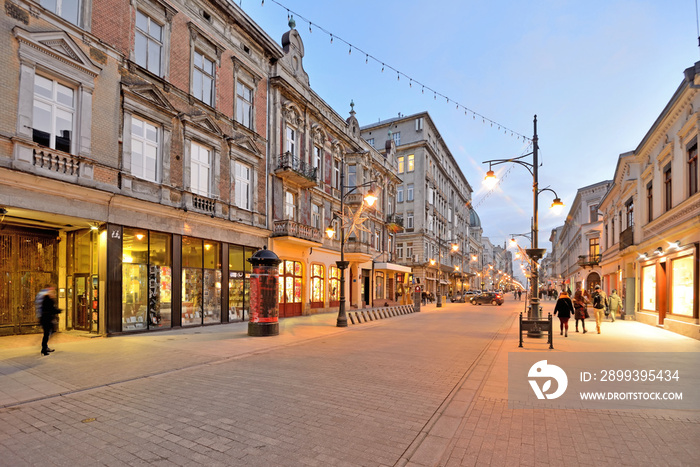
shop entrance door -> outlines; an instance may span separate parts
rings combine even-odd
[[[74,300],[73,321],[75,329],[88,331],[90,330],[89,315],[89,291],[88,274],[76,274],[74,277]]]
[[[35,296],[47,284],[56,285],[57,232],[38,230],[20,227],[8,226],[0,232],[0,335],[21,334],[41,331],[35,312]]]

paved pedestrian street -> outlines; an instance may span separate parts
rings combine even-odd
[[[441,309],[431,305],[416,313],[337,329],[334,313],[281,320],[280,336],[248,338],[246,323],[105,338],[88,338],[64,332],[53,337],[50,345],[57,350],[48,357],[39,356],[40,335],[0,338],[0,464],[10,466],[40,465],[277,466],[427,466],[514,465],[697,465],[700,454],[700,411],[640,410],[508,409],[508,353],[513,352],[638,352],[656,350],[700,353],[700,341],[630,321],[604,322],[602,335],[570,332],[568,339],[555,334],[555,350],[547,351],[546,339],[525,339],[525,349],[518,349],[517,316],[525,303],[509,300],[501,307],[446,303]],[[554,305],[545,301],[545,313]]]

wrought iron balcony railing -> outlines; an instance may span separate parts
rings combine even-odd
[[[634,245],[634,236],[633,227],[629,227],[620,233],[619,246],[619,250],[623,250],[630,246]]]
[[[294,155],[287,151],[286,153],[279,155],[277,169],[283,171],[291,171],[312,182],[316,183],[317,179],[317,168],[310,165],[302,160],[297,156]]]
[[[276,220],[274,223],[274,227],[273,236],[289,236],[321,243],[323,238],[322,232],[320,229],[289,220]]]
[[[582,255],[578,257],[578,265],[582,267],[591,267],[596,266],[600,264],[601,257],[600,253],[595,255]]]

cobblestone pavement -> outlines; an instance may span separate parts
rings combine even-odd
[[[507,402],[507,353],[547,349],[539,342],[517,349],[517,303],[508,302],[502,307],[447,304],[440,310],[430,305],[422,312],[339,329],[332,314],[282,320],[280,337],[248,338],[245,323],[99,339],[56,337],[51,345],[57,349],[50,357],[39,357],[39,335],[33,347],[19,344],[20,338],[0,338],[0,464],[11,466],[36,465],[116,465],[369,466],[616,464],[696,465],[700,448],[700,416],[697,411],[655,411],[509,410]],[[558,339],[554,352],[644,350],[630,335],[644,333],[647,346],[653,340],[675,351],[700,352],[700,342],[629,321],[604,324],[603,334]]]

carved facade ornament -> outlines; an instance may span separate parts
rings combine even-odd
[[[302,126],[303,122],[300,111],[296,107],[292,102],[288,102],[282,105],[282,115],[286,122],[290,123],[294,126],[298,127]]]

